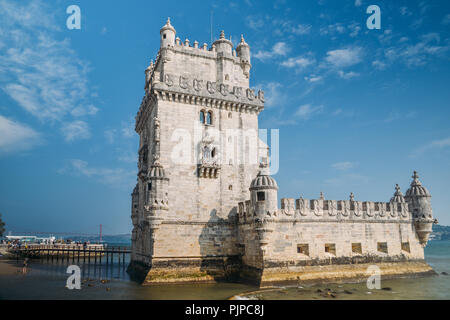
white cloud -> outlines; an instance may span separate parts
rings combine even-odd
[[[331,167],[338,170],[343,171],[349,170],[355,166],[355,163],[347,161],[343,162],[340,162],[332,164]]]
[[[309,75],[311,76],[305,76],[304,79],[309,82],[312,83],[317,82],[323,79],[322,78],[321,76],[317,76],[313,74]]]
[[[68,161],[65,167],[57,171],[61,174],[68,173],[77,175],[81,175],[90,178],[94,178],[100,182],[107,184],[114,187],[117,186],[130,185],[134,182],[135,178],[135,172],[130,170],[130,171],[125,170],[122,168],[116,168],[112,169],[110,168],[96,167],[98,168],[89,166],[88,162],[83,160],[77,159],[72,159]]]
[[[413,14],[409,11],[408,7],[404,6],[403,6],[401,7],[400,8],[400,12],[402,16],[410,16]]]
[[[261,18],[252,16],[248,16],[247,19],[247,24],[251,29],[256,30],[257,30],[263,27],[264,25],[264,20]]]
[[[348,72],[345,72],[341,70],[340,71],[339,69],[338,74],[342,79],[350,79],[352,78],[357,77],[361,74],[352,71]]]
[[[446,25],[450,24],[450,14],[448,14],[443,18],[442,23],[442,24]]]
[[[299,24],[296,26],[292,27],[291,32],[297,35],[302,35],[309,34],[311,30],[312,26],[310,25],[305,25]]]
[[[38,0],[32,0],[25,3],[5,0],[0,2],[0,41],[7,49],[0,51],[0,88],[16,102],[19,106],[43,122],[58,122],[63,126],[68,122],[74,121],[72,117],[91,116],[98,112],[98,108],[93,106],[91,100],[91,94],[87,79],[88,67],[87,63],[81,60],[71,46],[69,38],[61,39],[61,29],[58,25],[60,19],[55,17],[56,12],[50,10],[47,4]]]
[[[90,138],[91,134],[87,123],[83,121],[79,120],[76,120],[65,124],[61,129],[66,141],[69,142],[77,140],[86,139]]]
[[[26,150],[31,148],[40,143],[41,143],[41,139],[40,134],[31,128],[25,125],[8,118],[4,117],[0,115],[0,153],[7,153]]]
[[[265,106],[268,107],[272,107],[278,104],[283,103],[284,99],[283,95],[282,95],[280,90],[282,87],[281,83],[276,82],[269,82],[263,86],[265,91]]]
[[[427,152],[431,152],[433,150],[438,149],[442,149],[448,147],[450,147],[450,137],[442,139],[433,141],[429,143],[420,147],[413,151],[410,155],[410,157],[417,157]]]
[[[379,60],[376,60],[372,62],[372,67],[373,65],[376,69],[380,70],[384,70],[386,68],[387,64]]]
[[[272,48],[270,51],[259,51],[255,54],[254,55],[255,58],[263,61],[269,59],[270,59],[276,56],[284,56],[289,53],[290,49],[286,44],[285,42],[277,42]]]
[[[322,112],[324,108],[323,105],[315,106],[310,105],[312,104],[306,104],[301,106],[296,110],[295,116],[301,119],[305,120],[309,119],[313,116]]]
[[[300,57],[292,57],[281,63],[281,67],[282,66],[290,68],[296,68],[297,70],[301,70],[309,66],[315,62],[315,60],[307,57],[298,56]]]
[[[354,47],[352,48],[348,48],[328,51],[327,54],[326,61],[333,66],[339,68],[343,68],[354,65],[358,63],[362,60],[362,49],[359,47]]]

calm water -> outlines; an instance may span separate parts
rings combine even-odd
[[[234,295],[241,294],[242,298],[251,299],[396,299],[450,299],[450,276],[441,275],[442,271],[450,274],[450,241],[430,242],[425,251],[427,261],[439,275],[434,277],[388,280],[382,281],[381,286],[392,290],[368,290],[365,283],[343,284],[304,287],[276,288],[271,291],[246,295],[240,293],[254,291],[256,287],[240,284],[222,283],[212,284],[159,286],[143,287],[130,280],[125,270],[127,263],[119,265],[117,261],[111,266],[100,265],[96,266],[79,264],[82,271],[82,290],[68,290],[65,286],[68,274],[66,274],[67,262],[50,263],[31,261],[29,272],[24,275],[18,272],[13,275],[0,275],[0,299],[225,299]],[[22,265],[10,262],[18,271]],[[334,294],[334,298],[326,293],[328,288]]]

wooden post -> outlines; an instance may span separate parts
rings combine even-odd
[[[95,265],[97,265],[97,247],[95,247],[94,252]]]
[[[108,251],[105,252],[106,256],[106,263],[108,266],[109,262],[109,258]]]

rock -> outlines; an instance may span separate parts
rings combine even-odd
[[[448,273],[446,272],[441,272],[442,275],[448,275]]]

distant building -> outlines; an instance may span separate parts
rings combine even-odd
[[[424,250],[434,221],[431,208],[429,191],[420,183],[416,171],[405,198],[397,185],[393,197],[387,202],[372,202],[356,200],[352,192],[348,200],[327,200],[323,194],[317,199],[281,199],[281,208],[278,208],[277,183],[268,170],[268,148],[258,137],[258,115],[264,108],[264,93],[250,88],[249,81],[251,65],[250,48],[242,36],[235,49],[222,30],[219,38],[210,47],[186,40],[182,43],[169,19],[160,31],[160,49],[155,61],[145,70],[145,94],[136,118],[136,132],[140,135],[138,169],[138,182],[132,194],[132,252],[129,272],[147,284],[236,279],[263,283],[310,280],[330,280],[365,277],[368,266],[376,264],[386,276],[429,273],[433,271],[424,261]]]

